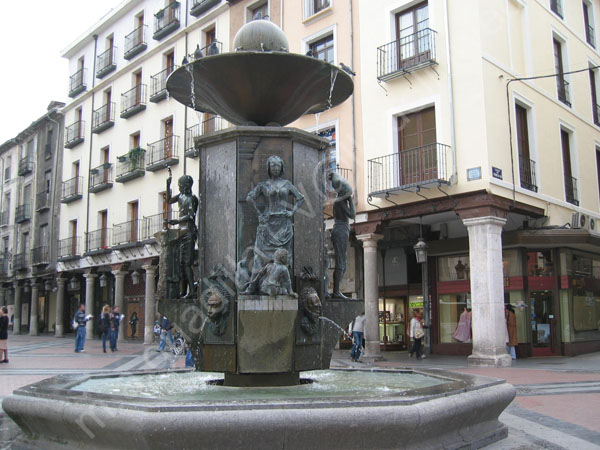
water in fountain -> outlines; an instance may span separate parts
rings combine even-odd
[[[338,329],[344,334],[346,335],[348,334],[347,331],[335,322],[326,317],[322,316],[320,316],[319,319],[322,320],[326,321],[326,322],[331,324]]]
[[[332,97],[335,84],[339,71],[337,68],[333,67],[331,68],[330,83],[330,88],[329,95],[327,103],[328,105],[328,109],[331,109],[332,105]]]

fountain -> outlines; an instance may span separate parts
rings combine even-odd
[[[345,325],[363,309],[362,300],[326,297],[325,246],[322,214],[325,188],[324,152],[327,142],[311,133],[284,126],[304,114],[318,113],[345,101],[354,88],[349,74],[321,60],[288,52],[287,38],[276,25],[260,19],[243,26],[236,36],[233,53],[199,56],[170,75],[167,84],[169,95],[195,110],[222,115],[233,127],[198,137],[195,142],[200,160],[198,182],[199,201],[191,193],[191,177],[180,177],[178,195],[172,196],[168,179],[168,201],[179,203],[180,217],[169,221],[157,236],[162,249],[157,292],[159,311],[173,321],[192,345],[197,371],[152,371],[110,375],[62,375],[20,389],[3,401],[3,408],[24,431],[19,443],[26,448],[253,448],[344,448],[351,449],[479,447],[507,436],[507,428],[497,418],[514,396],[514,388],[503,381],[436,370],[329,370],[332,351],[340,335],[339,324]],[[192,272],[190,252],[198,241],[197,269]]]

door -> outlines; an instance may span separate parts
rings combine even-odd
[[[77,250],[77,220],[72,220],[71,222],[70,220],[71,230],[71,251],[70,256],[78,255]]]
[[[72,192],[69,192],[68,195],[72,195],[80,193],[79,192],[79,185],[78,187],[80,170],[79,162],[77,162],[73,164],[73,170],[74,178],[72,186]]]
[[[111,107],[112,95],[111,91],[110,89],[105,92],[105,121],[105,122],[109,122],[111,119],[111,111],[112,105]]]
[[[143,34],[144,30],[143,24],[144,26],[144,17],[143,13],[136,17],[136,25],[137,31],[136,36],[136,40],[133,46],[134,47],[138,46],[144,42],[144,38]]]
[[[545,290],[541,291],[534,291],[530,293],[530,305],[532,341],[533,356],[549,356],[558,354],[558,345],[556,329],[557,319],[554,309],[554,300],[552,291]]]
[[[398,117],[400,185],[404,186],[438,178],[437,161],[435,107],[431,107],[418,112]]]
[[[100,248],[107,248],[108,246],[107,237],[108,239],[108,218],[107,211],[102,211],[100,214],[101,228],[100,239],[101,237]]]
[[[102,170],[103,174],[103,183],[108,183],[110,180],[109,153],[109,147],[105,147],[102,151],[103,161],[103,166]]]
[[[173,119],[169,118],[163,122],[164,124],[164,159],[168,159],[172,156],[173,148]]]
[[[421,62],[430,59],[430,53],[431,49],[428,31],[428,4],[425,2],[407,10],[402,11],[396,15],[396,28],[398,44],[398,69],[408,68],[417,65]]]
[[[135,105],[137,105],[141,104],[142,98],[142,71],[135,73],[134,77],[135,89]]]
[[[130,222],[129,239],[130,242],[138,242],[138,201],[129,203],[129,212],[130,216],[129,218]]]

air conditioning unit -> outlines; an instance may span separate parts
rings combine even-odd
[[[578,212],[572,213],[571,229],[584,229],[592,231],[596,231],[596,219],[585,214]]]
[[[583,227],[581,225],[582,217],[585,224],[585,215],[582,214],[578,212],[573,212],[572,215],[571,228],[574,229],[579,229]]]

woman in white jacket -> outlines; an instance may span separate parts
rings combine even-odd
[[[409,355],[411,358],[414,352],[416,355],[416,359],[421,360],[421,343],[424,336],[424,331],[422,323],[421,315],[419,310],[413,310],[413,317],[410,322],[410,337],[413,341],[412,347],[409,353]]]

